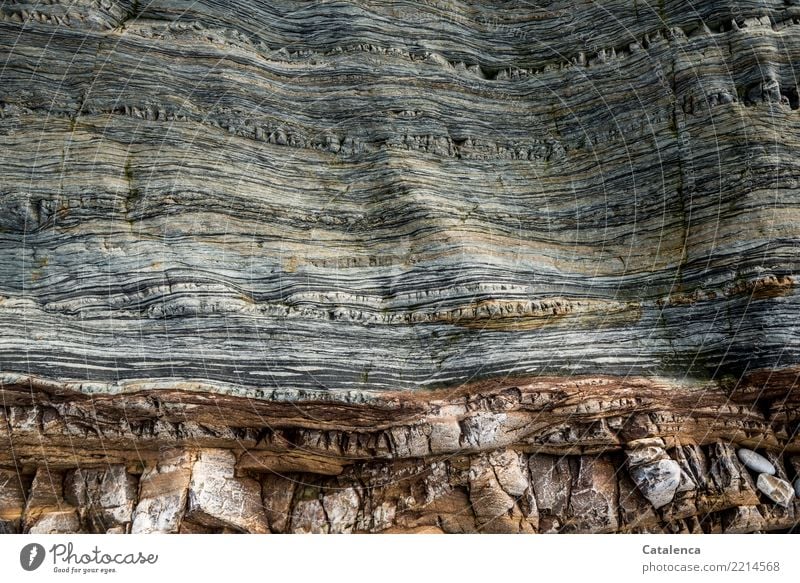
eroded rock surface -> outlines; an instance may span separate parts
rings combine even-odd
[[[5,532],[161,532],[336,533],[375,532],[598,533],[603,532],[670,533],[786,531],[795,527],[800,509],[800,501],[787,481],[765,474],[759,474],[757,488],[751,488],[745,469],[727,447],[712,444],[687,448],[707,460],[694,475],[691,488],[676,488],[680,473],[669,475],[674,498],[667,501],[637,484],[635,472],[622,452],[585,455],[524,453],[504,448],[485,453],[345,463],[337,476],[300,472],[277,474],[268,468],[241,468],[242,451],[214,449],[167,450],[145,468],[125,470],[123,466],[55,472],[37,471],[32,483],[20,493],[19,484],[0,484],[0,499],[7,501]],[[650,463],[680,465],[683,446],[667,449],[664,458]],[[717,481],[714,468],[737,468],[739,480]],[[29,499],[24,509],[19,508],[24,495]]]
[[[795,492],[791,485],[786,481],[765,473],[758,475],[757,485],[758,489],[766,495],[772,501],[785,507],[790,506],[795,498]]]

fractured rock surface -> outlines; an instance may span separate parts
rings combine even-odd
[[[776,503],[786,507],[792,504],[795,498],[795,494],[794,490],[790,484],[784,480],[768,474],[763,473],[758,476],[757,485],[758,489],[762,491],[769,499]]]
[[[679,463],[669,458],[664,450],[656,446],[649,446],[642,449],[637,449],[627,452],[628,464],[634,482],[642,493],[656,509],[663,507],[672,501],[681,484],[683,476]],[[692,490],[692,484],[685,478],[685,490]]]
[[[188,510],[187,519],[205,526],[228,528],[253,533],[262,533],[267,532],[266,518],[263,511],[261,496],[261,485],[253,479],[234,477],[236,456],[229,450],[202,450],[193,466],[188,496]]]
[[[344,463],[342,472],[335,476],[302,472],[276,473],[270,469],[240,464],[246,454],[220,448],[168,450],[144,468],[79,469],[63,473],[38,471],[22,492],[29,502],[21,512],[18,501],[13,514],[22,518],[4,523],[6,532],[45,532],[318,533],[397,532],[494,533],[592,533],[615,532],[648,533],[735,533],[792,530],[798,519],[800,503],[788,481],[762,473],[754,485],[730,448],[712,444],[705,446],[681,446],[666,450],[664,458],[650,463],[659,468],[670,462],[681,468],[668,476],[672,499],[666,500],[647,488],[650,482],[637,482],[635,471],[621,452],[585,455],[525,453],[502,447],[489,453],[460,454],[429,458],[402,458]],[[695,467],[689,488],[677,488],[683,461],[691,456],[704,461]],[[0,483],[0,500],[20,500],[18,485]],[[740,470],[726,481],[715,478],[725,467]]]

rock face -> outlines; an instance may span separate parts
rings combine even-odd
[[[625,2],[337,2],[57,0],[0,5],[0,327],[0,532],[748,532],[795,528],[799,502],[781,487],[798,479],[800,339],[797,334],[800,216],[799,6],[789,2],[663,1],[657,8]],[[776,476],[762,479],[763,461],[736,457],[741,448],[760,450]]]
[[[256,480],[244,477],[240,478],[235,477],[236,456],[229,449],[201,450],[192,469],[192,474],[188,494],[188,512],[186,518],[203,526],[222,528],[252,533],[264,533],[268,531],[261,496],[261,486]]]

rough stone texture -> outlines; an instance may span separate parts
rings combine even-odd
[[[570,491],[569,516],[563,532],[590,533],[615,532],[618,527],[618,501],[617,470],[609,460],[603,457],[581,456],[576,466]]]
[[[17,473],[12,471],[0,470],[0,534],[10,534],[19,532],[21,528],[21,521],[25,508],[25,487]]]
[[[758,476],[757,483],[758,489],[764,493],[769,499],[782,506],[787,507],[791,504],[795,496],[794,490],[790,484],[784,480],[768,474],[763,473]]]
[[[703,446],[693,445],[664,450],[666,457],[630,469],[628,457],[618,454],[566,454],[561,456],[520,452],[510,448],[467,454],[360,461],[342,460],[342,471],[337,475],[297,472],[277,474],[270,468],[255,472],[229,449],[191,449],[162,451],[160,459],[136,473],[136,467],[83,468],[65,473],[63,495],[53,472],[38,471],[35,478],[20,490],[28,499],[23,519],[29,532],[170,532],[193,533],[250,532],[301,533],[416,532],[586,533],[591,532],[671,533],[783,531],[794,528],[800,502],[791,495],[787,507],[773,503],[778,491],[787,505],[784,489],[791,487],[781,479],[763,474],[764,479],[781,482],[768,490],[762,483],[757,490],[729,444],[714,443]],[[660,507],[646,497],[647,488],[635,483],[634,469],[673,463],[680,470],[669,474],[675,498]],[[8,484],[0,490],[4,500],[17,500],[13,516],[19,516],[21,498]],[[692,488],[676,488],[682,470],[691,473]],[[135,507],[131,523],[129,509]]]
[[[644,497],[628,475],[623,474],[619,478],[619,497],[620,531],[625,532],[647,533],[651,531],[660,532],[661,521],[651,502]]]
[[[792,2],[621,2],[370,2],[54,0],[0,5],[0,328],[0,532],[745,532],[794,529],[797,498],[781,507],[758,490],[735,450],[758,449],[786,482],[798,478],[800,337],[794,333],[800,308],[799,118],[800,7]]]
[[[642,493],[652,504],[654,508],[658,509],[670,503],[673,499],[681,483],[682,476],[680,466],[676,461],[669,459],[659,459],[659,460],[634,466],[630,469],[633,480]],[[687,483],[687,490],[692,489]]]
[[[80,531],[80,524],[76,510],[55,511],[51,511],[46,513],[39,517],[35,523],[31,525],[27,532],[31,534],[57,534],[74,533]]]
[[[546,455],[530,456],[529,466],[535,498],[540,516],[540,524],[542,532],[556,532],[562,527],[562,520],[565,515],[570,496],[571,484],[571,473],[567,457],[558,457]]]
[[[731,534],[740,534],[760,531],[764,526],[764,518],[755,506],[741,506],[736,507],[725,513],[722,520],[722,526],[723,532]]]
[[[723,506],[746,506],[756,504],[758,500],[753,480],[735,455],[735,448],[728,443],[714,443],[709,450],[710,464],[709,471],[710,477],[716,489],[723,494],[723,499],[716,502]]]
[[[538,528],[538,510],[528,480],[527,468],[523,469],[519,456],[515,451],[501,450],[492,453],[485,457],[478,457],[471,463],[469,483],[470,498],[479,532],[496,533],[535,532]]]
[[[133,510],[137,495],[138,480],[128,472],[123,464],[115,464],[103,469],[78,469],[67,473],[65,480],[65,499],[80,510],[81,521],[88,532],[104,533],[128,530],[132,522]]]
[[[34,534],[56,534],[76,532],[80,531],[80,524],[77,509],[65,501],[63,495],[63,487],[64,477],[62,472],[52,471],[46,468],[39,468],[34,477],[27,497],[27,501],[23,518],[23,532],[28,532]]]
[[[192,467],[188,496],[188,512],[186,518],[208,527],[229,528],[250,533],[265,533],[268,529],[263,509],[260,484],[251,478],[238,478],[234,476],[236,457],[229,449],[201,451]]]
[[[192,464],[195,458],[195,453],[177,450],[163,452],[158,460],[143,471],[140,482],[138,501],[133,518],[132,532],[140,534],[155,533],[174,533],[179,531],[186,509]]]

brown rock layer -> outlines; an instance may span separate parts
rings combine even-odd
[[[0,518],[5,532],[517,532],[749,532],[793,529],[800,518],[798,498],[779,505],[756,487],[756,477],[736,458],[737,445],[759,450],[777,467],[777,479],[795,480],[800,462],[797,400],[782,389],[794,371],[778,375],[755,371],[734,387],[721,383],[675,383],[664,379],[596,377],[515,379],[422,393],[383,393],[357,403],[323,394],[285,402],[237,397],[189,386],[179,391],[120,387],[115,394],[79,392],[80,387],[21,377],[3,385],[0,433]]]

